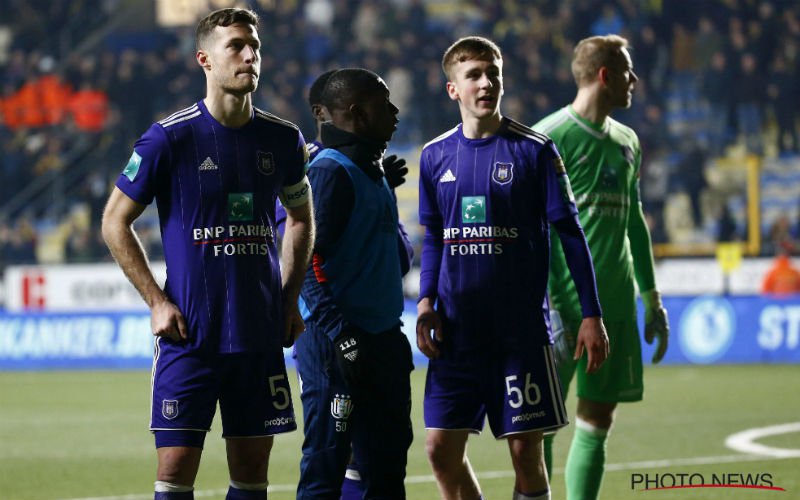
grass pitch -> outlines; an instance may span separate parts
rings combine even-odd
[[[646,372],[646,399],[643,403],[621,405],[609,442],[607,468],[601,499],[690,500],[698,499],[775,500],[800,499],[800,429],[753,439],[772,455],[750,455],[725,447],[726,437],[744,430],[800,422],[800,365],[748,365],[744,366],[685,366],[651,367]],[[147,430],[149,403],[149,371],[112,372],[0,372],[0,500],[44,500],[67,499],[139,500],[151,498],[156,460],[151,436]],[[488,430],[483,435],[470,438],[469,454],[487,500],[510,499],[513,480],[506,444],[493,439]],[[407,489],[409,499],[435,499],[439,496],[424,454],[424,432],[421,409],[425,369],[417,369],[413,375],[415,440],[409,453]],[[271,500],[292,500],[297,479],[302,432],[276,437],[270,466]],[[224,498],[228,479],[219,424],[217,420],[208,438],[196,486],[196,498]],[[742,488],[706,488],[647,490],[634,480],[645,477],[667,486],[681,475],[710,483],[714,477],[736,482],[747,476],[771,479],[772,484],[786,491]],[[573,426],[562,431],[556,439],[553,500],[564,500],[563,468]],[[295,408],[301,418],[295,377],[292,373]],[[572,419],[576,402],[571,395],[567,405]]]

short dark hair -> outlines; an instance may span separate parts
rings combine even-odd
[[[322,104],[330,111],[346,109],[353,103],[359,101],[367,94],[378,91],[384,91],[388,88],[382,78],[374,72],[361,68],[345,68],[334,72],[327,81],[321,96]]]
[[[454,75],[452,75],[452,69],[457,63],[469,60],[481,60],[492,61],[493,59],[502,60],[502,54],[500,48],[492,41],[487,38],[478,36],[467,36],[459,39],[450,46],[445,52],[442,59],[442,68],[448,80],[454,80]]]
[[[251,25],[257,29],[259,21],[258,15],[253,11],[248,9],[234,8],[224,8],[212,12],[198,22],[195,36],[196,48],[199,50],[217,26],[226,27],[235,24],[244,24]]]
[[[308,101],[310,106],[319,105],[323,104],[322,101],[322,94],[326,84],[330,78],[337,70],[333,69],[322,73],[312,84],[309,91]]]

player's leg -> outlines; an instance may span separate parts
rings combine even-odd
[[[468,500],[481,498],[481,491],[476,477],[466,454],[466,445],[470,430],[456,430],[428,429],[426,439],[426,452],[439,488],[440,494],[443,500]]]
[[[267,496],[269,458],[273,443],[273,436],[260,437],[226,438],[226,445],[227,456],[230,479],[230,486],[225,500],[265,500]]]
[[[150,429],[154,434],[158,460],[156,475],[155,500],[185,500],[193,498],[193,487],[199,466],[205,437],[210,427],[216,407],[217,391],[217,375],[209,358],[196,352],[188,351],[184,346],[160,339],[156,341],[153,367],[151,415]]]
[[[529,432],[509,436],[507,440],[513,466],[515,471],[514,500],[550,500],[549,476],[546,471],[542,442],[543,434],[539,432]]]
[[[571,383],[578,363],[570,359],[558,358],[556,365],[563,400],[566,401]],[[543,439],[544,458],[545,460],[547,473],[549,478],[553,478],[553,445],[557,432],[552,432],[545,435]],[[559,326],[564,330],[561,334],[571,335],[574,331],[576,335],[577,330],[567,331],[573,326],[564,325],[559,316]]]
[[[426,378],[424,402],[424,418],[427,431],[426,440],[426,451],[442,498],[446,500],[454,499],[471,500],[482,498],[479,485],[466,454],[467,439],[470,433],[476,434],[481,431],[486,413],[484,401],[486,377],[484,372],[486,365],[484,356],[456,361],[445,359],[436,359],[429,362]]]
[[[193,485],[198,471],[202,451],[202,447],[179,446],[163,446],[157,448],[158,463],[157,467],[154,500],[193,500]]]
[[[568,498],[572,500],[581,499],[592,500],[598,497],[604,474],[607,440],[612,423],[616,403],[606,403],[587,400],[579,397],[574,436],[571,444],[565,469],[565,479],[567,486]]]
[[[368,355],[364,360],[363,386],[354,400],[352,439],[354,459],[358,463],[365,499],[405,499],[404,483],[407,460],[407,453],[413,439],[412,426],[410,415],[411,401],[410,373],[413,368],[411,349],[407,339],[398,326],[393,330],[363,337],[361,341]]]
[[[552,345],[543,345],[511,350],[496,358],[490,372],[492,389],[487,401],[487,414],[494,436],[506,438],[515,472],[514,500],[523,499],[550,500],[549,478],[546,469],[542,440],[544,432],[552,432],[568,424],[563,397],[559,382]]]
[[[296,341],[298,375],[301,381],[301,398],[304,416],[304,438],[296,499],[339,499],[346,465],[350,454],[350,441],[353,405],[351,397],[337,369],[330,339],[312,323],[307,323],[307,330]]]
[[[269,459],[274,435],[295,430],[296,426],[287,376],[281,348],[270,352],[221,355],[220,362],[222,374],[219,400],[223,433],[226,443],[230,483],[226,500],[266,500],[267,496]]]
[[[579,361],[577,371],[577,387],[578,405],[575,431],[568,455],[565,471],[568,500],[593,500],[598,498],[603,479],[608,436],[613,423],[615,410],[618,402],[642,400],[643,388],[641,349],[638,330],[634,320],[626,322],[606,322],[611,348],[609,356],[601,368],[593,374],[585,374],[586,355]]]

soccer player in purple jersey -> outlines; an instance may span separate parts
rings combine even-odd
[[[252,11],[234,8],[214,11],[198,23],[196,59],[206,75],[207,91],[205,99],[152,125],[134,145],[134,151],[108,200],[103,219],[103,235],[114,257],[151,310],[151,329],[156,338],[152,382],[151,429],[154,433],[158,460],[155,488],[155,500],[191,499],[205,437],[219,401],[230,475],[229,500],[267,499],[268,463],[274,435],[296,429],[282,349],[304,329],[296,304],[309,256],[314,233],[309,184],[304,174],[307,154],[303,137],[295,125],[253,107],[251,97],[260,77],[260,41],[257,32],[258,18]],[[163,291],[156,283],[132,224],[154,198],[158,207],[168,278]],[[275,239],[275,198],[280,196],[288,213],[280,267]]]
[[[462,123],[424,146],[420,163],[420,221],[426,228],[421,258],[420,299],[418,303],[417,345],[429,359],[424,402],[427,452],[443,499],[475,500],[483,497],[466,454],[468,434],[481,432],[486,416],[495,437],[506,439],[515,471],[514,500],[551,498],[542,450],[543,433],[552,432],[568,423],[556,370],[549,327],[546,294],[549,259],[549,222],[554,225],[564,246],[570,268],[579,293],[584,317],[578,336],[579,349],[588,351],[588,371],[596,371],[608,355],[608,344],[596,290],[592,262],[577,215],[568,180],[556,148],[548,137],[501,115],[499,107],[503,89],[501,52],[492,41],[479,37],[463,37],[446,50],[442,64],[447,80],[447,95],[459,105]]]

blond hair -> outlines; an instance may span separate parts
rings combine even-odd
[[[593,82],[600,68],[604,66],[609,66],[620,55],[621,49],[629,47],[627,39],[615,34],[589,37],[580,41],[575,48],[571,68],[573,76],[578,86]]]
[[[496,60],[502,60],[501,50],[496,44],[487,38],[476,36],[467,36],[459,39],[455,42],[445,51],[442,61],[442,68],[446,76],[449,80],[453,80],[452,69],[457,63],[469,60],[484,60],[489,61]]]

